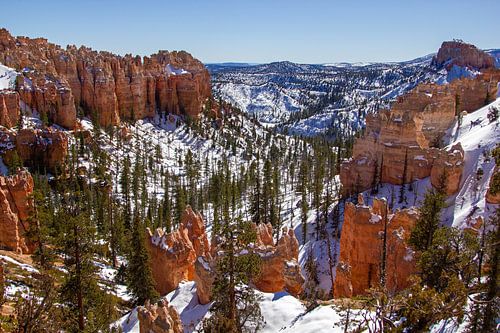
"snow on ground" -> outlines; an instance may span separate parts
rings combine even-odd
[[[344,330],[340,324],[341,320],[341,312],[330,305],[321,305],[308,312],[304,305],[297,299],[285,292],[271,293],[267,293],[257,292],[261,298],[260,303],[261,311],[264,317],[265,324],[263,328],[260,332],[265,333],[287,332],[288,333],[311,333],[334,332],[343,332]],[[184,333],[198,332],[201,327],[201,322],[209,313],[210,304],[204,305],[199,305],[196,293],[196,284],[193,282],[182,282],[178,288],[170,293],[165,297],[169,302],[179,312],[184,328]],[[124,333],[134,333],[139,332],[139,323],[137,317],[137,310],[135,309],[117,321],[115,325],[120,326]],[[359,312],[354,311],[351,316],[355,319]]]
[[[15,87],[15,83],[16,79],[18,73],[13,69],[8,67],[1,64],[0,65],[0,90],[8,89],[12,89]]]
[[[481,216],[486,219],[493,214],[498,206],[486,203],[485,197],[495,165],[494,159],[488,155],[500,141],[500,121],[489,123],[487,114],[490,107],[500,107],[500,98],[494,102],[464,116],[460,127],[456,124],[449,130],[445,139],[447,145],[445,149],[449,150],[457,143],[461,144],[465,154],[465,163],[458,193],[447,198],[446,205],[441,217],[444,225],[461,228],[465,228],[475,221],[476,217]],[[413,182],[413,192],[406,191],[406,202],[399,203],[400,186],[387,184],[382,185],[376,197],[385,197],[390,201],[393,192],[394,200],[394,208],[401,208],[415,205],[419,206],[423,200],[425,193],[431,186],[429,177],[421,180]],[[371,203],[370,189],[362,193],[367,203]],[[483,176],[478,179],[477,172],[480,168],[484,171]]]
[[[20,267],[21,269],[26,271],[30,273],[39,273],[39,270],[30,265],[26,264],[24,264],[8,256],[2,255],[0,255],[0,259]]]

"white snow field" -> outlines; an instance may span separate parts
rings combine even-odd
[[[18,73],[13,69],[8,67],[1,64],[0,65],[0,90],[11,89],[15,88],[15,81]]]

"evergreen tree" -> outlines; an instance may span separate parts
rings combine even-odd
[[[226,332],[230,333],[251,332],[257,332],[262,328],[263,320],[259,304],[259,299],[253,288],[248,286],[249,280],[260,272],[260,257],[254,253],[241,254],[241,250],[256,241],[256,233],[250,223],[244,223],[239,216],[234,223],[224,222],[220,235],[222,240],[220,249],[225,253],[217,258],[216,276],[213,286],[213,294],[212,316],[203,321],[203,331],[213,333]]]
[[[109,323],[116,315],[112,299],[97,285],[96,268],[93,262],[95,251],[95,228],[92,224],[88,210],[88,195],[83,196],[77,186],[73,186],[74,191],[66,197],[66,209],[58,213],[59,224],[62,228],[59,243],[63,252],[65,267],[68,272],[60,288],[60,301],[66,305],[63,309],[65,321],[63,325],[66,331],[71,332],[100,330],[109,327]]]
[[[155,288],[155,283],[152,276],[149,254],[145,246],[145,228],[144,223],[141,222],[140,217],[136,214],[134,218],[132,235],[130,241],[130,251],[128,255],[128,262],[126,279],[128,287],[132,294],[134,303],[141,306],[147,300],[154,302],[159,296]]]
[[[415,250],[424,251],[428,249],[432,243],[435,232],[439,226],[441,211],[444,207],[445,202],[444,195],[432,189],[430,189],[425,195],[423,203],[420,209],[420,215],[412,231],[409,239],[409,243]]]

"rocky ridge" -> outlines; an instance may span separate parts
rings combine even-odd
[[[447,41],[443,42],[437,54],[433,59],[432,63],[439,67],[444,67],[449,70],[454,66],[467,67],[476,69],[495,68],[495,59],[490,55],[471,44],[466,43],[462,41],[455,40],[453,41]]]
[[[438,148],[445,133],[455,120],[457,114],[464,111],[473,111],[494,100],[497,93],[497,86],[500,76],[498,71],[491,71],[472,79],[468,78],[457,80],[447,85],[421,84],[407,94],[398,98],[391,106],[391,110],[381,110],[377,113],[368,116],[366,120],[366,129],[364,135],[355,141],[352,159],[343,163],[339,174],[346,194],[356,193],[372,187],[379,182],[383,182],[398,185],[431,176],[432,185],[438,186],[445,168],[447,173],[446,192],[450,195],[458,191],[463,165],[464,152],[460,145],[456,145],[449,151],[444,151]]]
[[[158,292],[163,295],[177,288],[180,282],[192,280],[196,281],[198,299],[201,304],[206,304],[210,302],[217,256],[222,254],[217,251],[217,245],[209,243],[201,215],[195,212],[188,206],[182,215],[179,229],[166,234],[162,229],[158,229],[153,233],[148,229],[148,239],[146,243],[151,259],[151,268]],[[292,229],[284,228],[277,244],[273,241],[272,225],[254,225],[257,235],[257,240],[254,245],[246,250],[258,254],[262,259],[261,273],[252,281],[258,290],[266,292],[275,292],[285,290],[296,296],[301,294],[304,281],[298,262],[299,244]]]
[[[0,29],[0,63],[15,69],[19,72],[16,82],[15,90],[29,109],[45,114],[50,121],[66,128],[74,129],[77,116],[82,115],[93,117],[103,126],[118,125],[122,119],[130,120],[152,117],[157,113],[167,113],[182,114],[195,118],[200,114],[204,102],[211,96],[210,77],[204,65],[185,51],[174,52],[162,51],[145,58],[130,55],[120,56],[107,52],[98,52],[83,46],[78,48],[71,44],[64,49],[41,38],[13,37],[6,29]],[[9,117],[9,121],[2,121],[1,125],[10,126],[18,121]]]

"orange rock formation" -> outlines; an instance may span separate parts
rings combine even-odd
[[[284,228],[277,245],[275,245],[272,236],[272,227],[269,223],[268,225],[260,224],[256,227],[258,236],[256,246],[253,251],[261,256],[262,263],[260,275],[252,281],[258,289],[265,292],[276,292],[284,290],[295,296],[301,295],[303,289],[303,285],[305,281],[301,273],[301,269],[298,263],[299,244],[292,229]]]
[[[410,231],[417,219],[418,213],[412,209],[397,210],[392,213],[388,212],[385,200],[374,199],[372,207],[364,205],[361,199],[358,205],[347,203],[345,207],[344,220],[341,237],[339,262],[337,266],[334,293],[334,297],[350,297],[365,294],[367,289],[379,285],[382,247],[382,238],[385,221],[387,221],[387,248],[386,285],[389,291],[401,290],[408,286],[408,277],[415,272],[415,263],[413,257],[413,252],[406,244]]]
[[[458,41],[447,41],[443,42],[437,54],[433,59],[433,63],[439,67],[445,67],[448,69],[454,65],[478,69],[493,68],[495,63],[494,58],[485,52],[477,48],[473,45]]]
[[[33,206],[30,196],[33,192],[33,179],[29,172],[22,170],[15,175],[7,177],[0,176],[0,247],[11,251],[15,251],[22,254],[33,253],[34,245],[24,236],[30,227],[30,223],[29,219],[33,208]]]
[[[202,109],[202,105],[211,95],[210,79],[208,71],[202,63],[185,51],[175,52],[161,51],[148,57],[118,56],[108,52],[97,52],[85,47],[68,46],[64,49],[41,38],[12,37],[6,29],[0,29],[0,63],[22,72],[17,81],[16,89],[27,106],[47,115],[50,120],[66,128],[74,128],[77,114],[81,113],[93,117],[97,117],[101,126],[118,125],[121,119],[140,119],[154,116],[156,112],[182,114],[197,118]]]
[[[182,280],[194,280],[194,263],[198,256],[204,256],[210,258],[210,246],[206,235],[204,223],[200,214],[196,213],[188,206],[182,215],[179,229],[167,234],[162,229],[158,229],[153,233],[148,229],[149,236],[146,244],[151,257],[153,277],[156,283],[156,289],[162,295],[166,294],[176,288]]]
[[[167,301],[163,299],[157,304],[152,305],[148,302],[143,306],[138,307],[137,312],[139,323],[140,333],[182,333],[183,331],[182,323],[179,315],[175,308],[169,305]]]
[[[276,292],[284,290],[295,296],[301,295],[303,289],[303,285],[305,281],[302,275],[300,266],[298,262],[299,245],[293,230],[284,227],[281,237],[276,246],[272,237],[272,226],[268,224],[253,225],[257,233],[257,240],[254,246],[241,250],[258,254],[262,260],[260,274],[251,281],[258,290],[265,292]],[[199,257],[195,264],[195,268],[196,272],[195,277],[198,298],[201,304],[205,304],[210,302],[216,262],[216,258],[208,259],[205,257]]]
[[[20,110],[19,103],[19,93],[9,90],[0,90],[0,125],[8,128],[12,127],[16,125],[19,119]]]
[[[350,194],[365,190],[371,187],[376,176],[381,182],[400,184],[431,176],[432,185],[436,186],[442,173],[446,168],[448,177],[446,193],[451,194],[457,192],[463,167],[464,152],[458,144],[447,153],[432,146],[438,146],[446,130],[453,124],[457,109],[472,111],[482,107],[487,101],[491,101],[497,94],[498,72],[490,72],[473,79],[457,80],[448,85],[421,84],[391,105],[391,110],[381,110],[376,114],[368,115],[366,119],[366,130],[364,135],[356,140],[353,150],[353,158],[341,165],[340,177],[346,193]],[[405,161],[407,166],[406,174],[403,176]]]
[[[11,162],[15,150],[23,162],[24,166],[42,170],[46,170],[53,173],[61,173],[68,154],[68,138],[66,134],[62,132],[51,128],[46,129],[22,129],[16,132],[10,131],[0,131],[0,144],[4,149],[0,151],[7,164]]]

